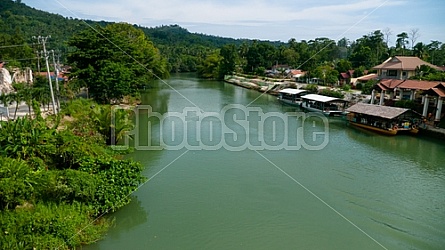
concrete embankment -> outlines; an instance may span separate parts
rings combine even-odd
[[[425,128],[420,128],[420,134],[425,136],[430,137],[441,140],[445,140],[445,129],[441,128],[436,128],[432,126],[427,125]]]
[[[267,92],[270,94],[277,95],[277,90],[288,87],[292,87],[297,88],[301,87],[295,82],[289,79],[283,79],[261,78],[249,78],[241,76],[231,75],[233,76],[226,76],[225,81],[229,83],[234,84],[246,88],[252,89],[263,92]],[[302,85],[304,84],[299,84]]]

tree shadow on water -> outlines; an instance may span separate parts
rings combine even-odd
[[[137,197],[133,196],[131,198],[131,202],[117,211],[107,216],[109,219],[114,220],[113,226],[109,230],[106,237],[107,238],[109,237],[115,240],[119,238],[123,232],[129,232],[137,226],[146,223],[148,220],[148,213],[143,207],[140,200]]]

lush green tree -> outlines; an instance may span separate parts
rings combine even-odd
[[[228,44],[230,45],[226,45],[221,48],[220,53],[221,59],[219,67],[219,72],[218,79],[223,79],[225,75],[233,74],[233,72],[235,72],[238,61],[237,49],[235,45],[233,44]]]
[[[436,65],[445,65],[445,44],[436,40],[432,40],[427,46],[426,44],[427,48],[428,52],[427,52],[429,56],[428,61],[433,64]]]
[[[425,60],[426,60],[428,56],[427,53],[427,46],[421,42],[418,42],[413,48],[413,55],[420,58],[420,59]]]
[[[406,55],[406,47],[408,44],[409,43],[408,38],[409,38],[407,33],[405,32],[403,32],[397,35],[396,46],[396,52],[397,50],[399,54],[403,56],[404,55]]]
[[[346,59],[350,54],[350,41],[346,38],[342,38],[337,42],[338,52],[338,57],[341,59]]]
[[[76,49],[68,56],[69,62],[73,65],[72,78],[84,83],[92,97],[97,101],[101,103],[119,102],[125,95],[133,95],[137,93],[139,88],[146,84],[151,80],[157,78],[162,78],[168,76],[167,66],[166,62],[161,56],[159,52],[147,38],[143,32],[129,24],[119,23],[93,29],[87,29],[75,36],[69,41],[69,45]]]
[[[258,72],[258,68],[271,68],[276,62],[277,56],[277,48],[272,45],[268,43],[255,40],[250,46],[245,56],[246,60],[246,64],[244,70],[246,72]]]
[[[199,76],[205,78],[218,79],[220,75],[220,63],[223,59],[218,50],[213,52],[207,56],[202,64],[198,66],[198,70],[197,72]]]
[[[337,83],[338,81],[339,72],[329,65],[321,65],[323,66],[318,66],[313,72],[313,76],[322,80],[322,82],[324,85]]]
[[[366,68],[370,68],[380,63],[388,57],[388,49],[384,40],[384,34],[379,30],[377,30],[356,40],[352,45],[352,52],[349,58],[354,68],[361,66],[365,66]]]
[[[347,72],[347,71],[352,69],[353,67],[352,68],[352,63],[349,61],[345,59],[340,59],[336,64],[335,69],[339,72]]]
[[[362,85],[361,91],[362,89],[362,94],[368,95],[371,94],[372,90],[377,83],[377,80],[373,80],[375,79],[367,81],[364,85]]]

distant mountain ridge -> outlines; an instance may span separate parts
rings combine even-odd
[[[37,44],[37,40],[32,37],[39,36],[52,36],[48,40],[48,48],[60,51],[62,55],[62,60],[70,50],[67,44],[67,40],[77,33],[90,27],[101,26],[105,26],[114,22],[85,20],[63,16],[36,9],[28,6],[20,1],[6,0],[0,0],[0,46],[24,46],[22,49],[11,47],[0,49],[0,59],[21,61],[25,61],[31,57],[35,57],[37,51],[41,49]],[[168,25],[156,27],[146,27],[138,25],[133,26],[142,29],[154,44],[169,61],[171,67],[171,71],[195,71],[197,65],[209,52],[228,44],[232,44],[239,45],[246,42],[250,44],[251,40],[245,39],[235,39],[195,33],[191,33],[186,29],[177,25]],[[282,44],[279,42],[269,42],[276,45]]]
[[[51,42],[57,44],[59,47],[64,45],[59,41],[64,41],[76,33],[88,27],[97,25],[104,26],[114,22],[85,20],[73,18],[64,17],[58,14],[54,14],[30,7],[20,1],[6,0],[0,0],[0,33],[12,36],[18,33],[25,37],[23,38],[32,44],[32,36],[44,36],[51,35]],[[235,39],[195,33],[191,33],[186,29],[177,25],[168,25],[156,27],[146,27],[139,25],[134,26],[142,29],[155,44],[165,44],[200,45],[210,47],[219,47],[229,43],[234,44],[240,44],[244,41],[250,41],[246,39]]]

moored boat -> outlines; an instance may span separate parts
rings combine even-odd
[[[338,98],[332,97],[315,94],[308,94],[301,97],[302,98],[301,108],[311,112],[319,112],[327,116],[344,116],[347,112],[345,111],[346,105],[349,102]]]
[[[415,115],[411,110],[403,108],[376,105],[360,103],[358,103],[346,109],[348,112],[347,118],[350,124],[352,125],[370,130],[387,135],[395,135],[402,132],[408,132],[412,134],[416,134],[419,132],[416,120]]]
[[[278,100],[283,103],[286,104],[294,106],[300,106],[300,105],[302,101],[302,96],[306,94],[307,94],[307,90],[300,89],[287,88],[280,90],[278,93]]]

